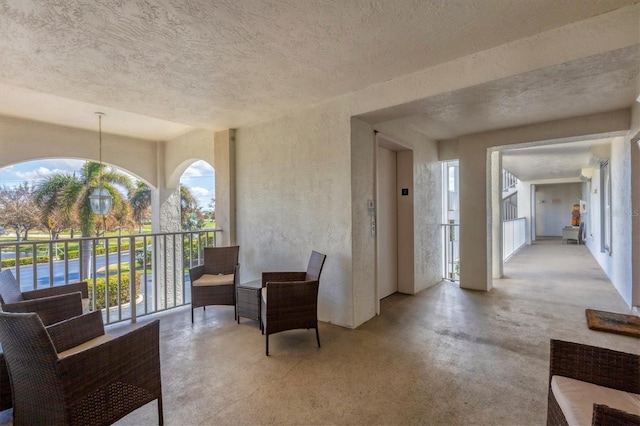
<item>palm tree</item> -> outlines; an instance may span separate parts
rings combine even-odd
[[[61,209],[64,214],[70,217],[73,211],[77,209],[82,237],[89,237],[95,229],[96,216],[90,207],[89,196],[99,184],[102,177],[103,187],[112,195],[114,206],[122,202],[120,192],[113,186],[117,184],[129,189],[131,185],[130,179],[124,175],[105,168],[102,163],[86,162],[80,171],[79,175],[74,174],[70,175],[57,174],[52,176],[37,188],[35,198],[36,202],[43,210],[44,219],[51,216],[56,209]],[[82,249],[82,256],[81,279],[88,278],[91,245],[88,241],[83,241],[81,245]]]
[[[129,195],[129,201],[131,205],[133,219],[139,227],[139,233],[142,233],[142,228],[143,220],[148,218],[151,205],[151,190],[148,185],[141,181],[137,181],[135,189]]]

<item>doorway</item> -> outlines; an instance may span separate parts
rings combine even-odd
[[[379,133],[375,136],[377,140],[376,163],[376,210],[377,214],[376,251],[376,273],[377,313],[380,314],[379,301],[397,292],[414,294],[414,247],[413,204],[413,151],[399,142]]]
[[[397,153],[378,145],[378,216],[378,285],[379,299],[382,299],[398,291],[398,283],[397,246],[398,242],[397,223],[397,202],[396,198],[397,176]]]

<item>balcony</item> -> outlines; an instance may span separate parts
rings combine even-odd
[[[42,241],[5,242],[0,244],[2,255],[2,269],[11,268],[23,291],[59,285],[84,279],[88,282],[92,310],[102,309],[105,325],[128,320],[136,322],[137,318],[189,304],[191,299],[188,268],[201,263],[204,246],[214,246],[221,229],[204,229],[196,231],[175,232],[103,237],[65,239]],[[135,293],[134,303],[129,299]]]

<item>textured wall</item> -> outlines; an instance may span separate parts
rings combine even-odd
[[[99,161],[99,136],[97,131],[90,131],[8,117],[0,116],[0,167],[22,162],[48,158],[73,158],[94,161]],[[109,134],[103,132],[102,155],[103,162],[126,171],[145,181],[152,186],[158,186],[158,172],[156,160],[159,143]]]
[[[198,129],[171,140],[166,143],[166,149],[164,167],[166,179],[165,185],[172,188],[177,187],[182,175],[187,168],[196,161],[203,160],[213,167],[214,163],[214,135],[212,131],[203,129]]]
[[[375,266],[376,246],[376,239],[371,234],[371,219],[367,210],[367,200],[375,200],[375,174],[374,165],[376,148],[374,130],[370,125],[357,119],[351,119],[351,191],[352,213],[352,277],[354,313],[354,326],[361,324],[376,315],[376,270]]]
[[[317,107],[286,116],[281,119],[236,130],[236,171],[237,240],[240,246],[240,261],[243,280],[258,279],[262,271],[283,270],[305,270],[312,249],[328,255],[319,290],[319,316],[321,320],[351,327],[353,323],[353,301],[351,283],[351,208],[350,125],[349,114],[338,108]]]
[[[216,171],[215,183],[216,205],[215,216],[216,214],[216,228],[223,230],[222,234],[216,234],[216,245],[223,246],[234,245],[237,243],[236,222],[236,199],[235,136],[235,130],[227,130],[215,133],[215,162],[214,166]]]
[[[640,101],[634,104],[631,112],[632,116],[631,129],[628,137],[630,146],[631,156],[630,162],[631,168],[631,179],[632,207],[630,224],[632,224],[632,265],[634,265],[632,273],[632,301],[634,306],[640,306],[640,265],[640,234]],[[640,74],[638,78],[636,94],[638,99],[640,99]]]
[[[610,162],[612,198],[612,254],[601,251],[602,240],[601,229],[602,216],[601,211],[602,206],[601,199],[602,191],[600,169],[595,167],[591,183],[590,203],[588,207],[591,216],[592,229],[587,233],[594,238],[587,241],[587,246],[600,266],[607,275],[628,305],[632,305],[632,264],[632,256],[633,234],[629,232],[632,222],[633,210],[631,206],[631,160],[629,139],[621,137],[612,141]],[[636,239],[635,244],[639,244]]]

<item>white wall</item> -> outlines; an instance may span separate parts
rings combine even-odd
[[[532,211],[531,196],[532,184],[528,182],[518,181],[516,188],[517,192],[518,213],[518,217],[523,217],[526,221],[525,227],[526,231],[525,238],[525,244],[530,245],[532,241],[532,234],[531,236],[532,229],[531,225],[532,217]]]
[[[640,102],[635,102],[632,108],[632,115],[631,130],[627,138],[630,146],[631,186],[632,203],[630,215],[631,217],[630,222],[632,226],[631,239],[631,250],[632,254],[631,263],[633,265],[632,276],[632,304],[635,306],[640,306],[640,265],[640,234]],[[636,95],[640,100],[640,75],[638,75]]]
[[[578,204],[582,196],[582,183],[567,183],[563,184],[536,185],[535,193],[536,197],[536,236],[562,236],[562,227],[571,225],[572,210],[574,204]]]
[[[633,210],[631,200],[631,144],[628,138],[621,137],[614,139],[611,145],[610,167],[611,173],[612,223],[612,248],[611,253],[601,251],[602,243],[601,224],[602,220],[601,209],[601,197],[602,193],[600,169],[596,166],[591,182],[590,201],[588,208],[593,225],[587,232],[589,236],[587,240],[587,246],[596,260],[618,291],[627,304],[631,307],[633,290],[632,275],[632,253],[633,241],[632,226]]]
[[[321,280],[318,313],[320,320],[353,327],[353,298],[351,282],[352,257],[351,236],[351,167],[350,140],[351,128],[349,115],[332,107],[320,107],[298,112],[274,121],[238,129],[236,133],[236,182],[237,240],[240,247],[241,276],[246,280],[259,278],[262,271],[305,270],[311,250],[328,254]]]

